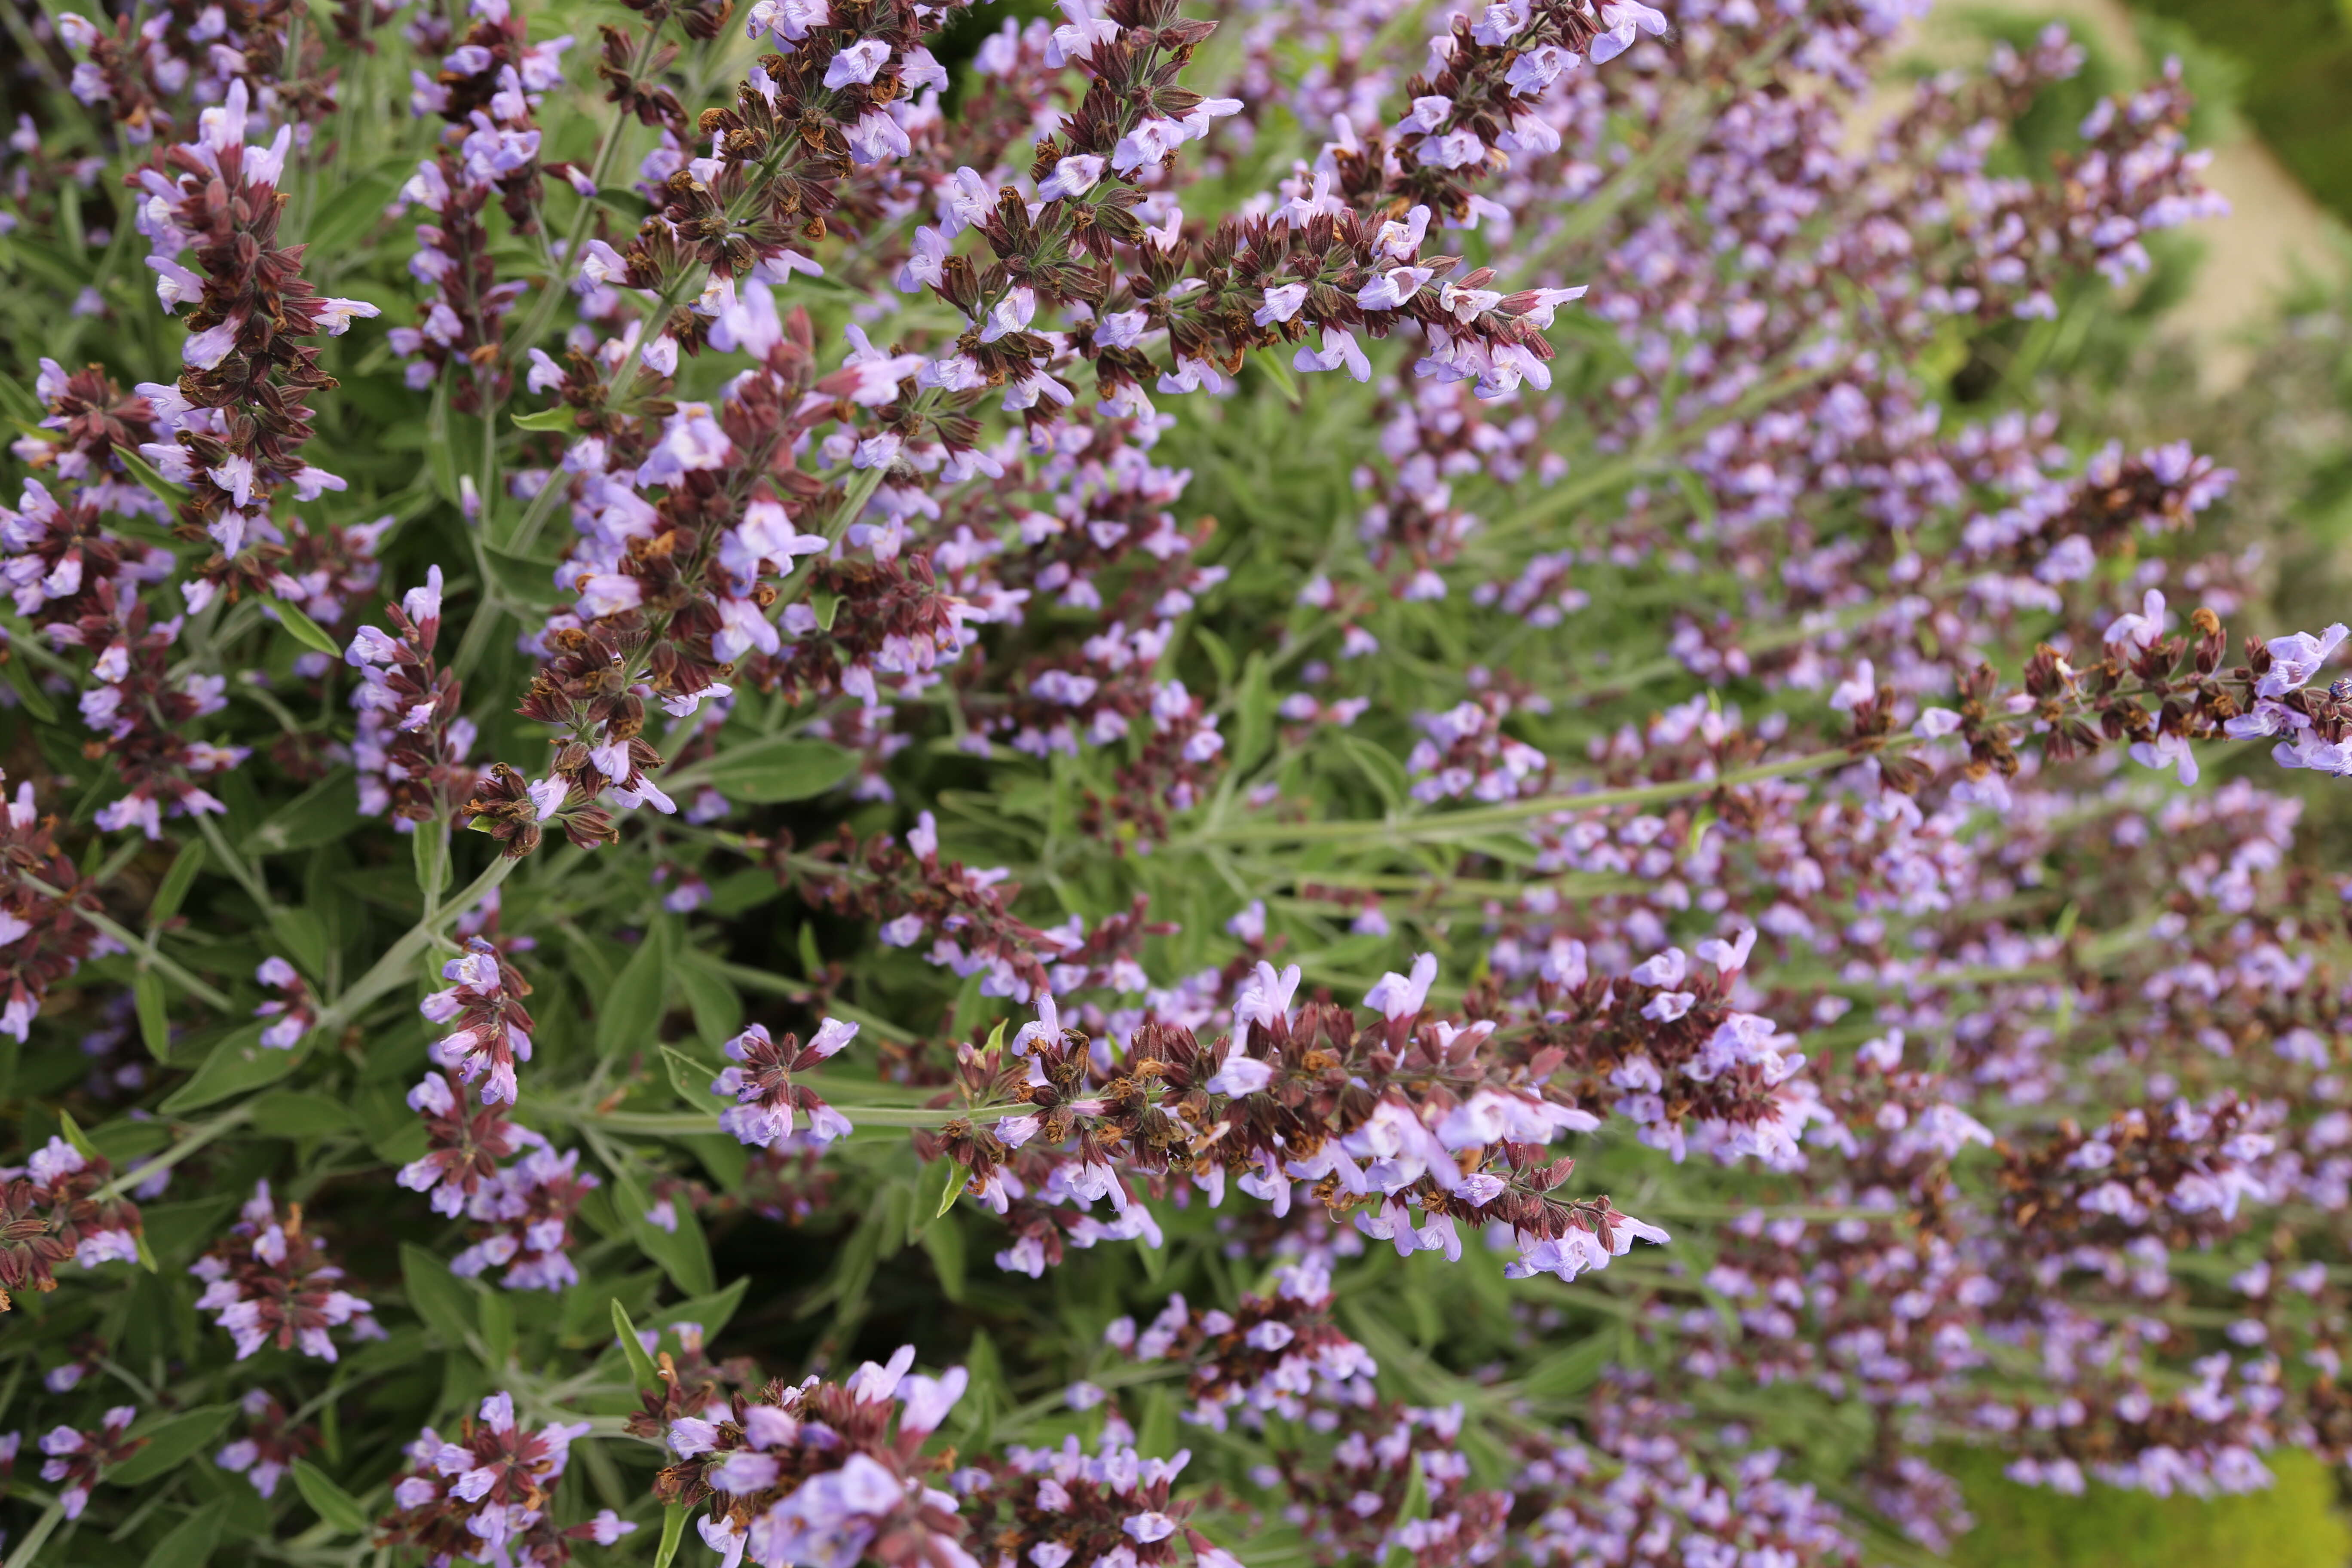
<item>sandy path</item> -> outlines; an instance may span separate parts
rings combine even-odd
[[[2343,277],[2346,261],[2342,229],[2294,180],[2249,129],[2238,140],[2216,148],[2208,181],[2232,204],[2229,216],[2198,225],[2191,230],[2208,247],[2192,290],[2168,316],[2167,326],[2195,344],[2201,380],[2210,390],[2226,391],[2242,382],[2253,358],[2245,340],[2262,329],[2277,297],[2302,277]],[[2122,0],[1990,0],[1999,8],[2063,20],[2131,62],[2147,63]]]

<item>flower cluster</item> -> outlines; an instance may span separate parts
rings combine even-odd
[[[486,1177],[466,1199],[465,1214],[474,1224],[475,1241],[450,1261],[451,1271],[468,1278],[497,1267],[501,1286],[509,1289],[562,1290],[577,1282],[580,1275],[570,1253],[570,1226],[583,1197],[603,1184],[594,1173],[580,1172],[578,1149],[558,1155],[542,1142],[514,1162]],[[537,1136],[515,1130],[516,1137]]]
[[[1397,0],[1247,1],[1210,21],[1171,0],[1076,0],[982,37],[959,0],[644,0],[580,48],[528,5],[407,7],[404,60],[370,59],[393,5],[170,0],[126,21],[27,20],[72,52],[80,111],[39,101],[0,155],[0,231],[26,237],[15,508],[0,511],[0,734],[21,784],[0,835],[0,1033],[35,1151],[0,1175],[0,1287],[38,1293],[21,1386],[66,1513],[134,1448],[110,1380],[222,1420],[187,1454],[279,1504],[297,1479],[308,1552],[391,1485],[380,1551],[543,1568],[650,1528],[731,1568],[1234,1568],[1266,1531],[1318,1562],[1850,1568],[1861,1506],[1940,1553],[1968,1523],[1934,1444],[1980,1445],[2032,1485],[2245,1491],[2281,1448],[2352,1457],[2343,1255],[2352,1183],[2335,779],[2352,774],[2347,629],[2235,638],[2286,605],[2245,509],[2275,503],[2274,433],[2175,432],[2163,374],[2125,411],[2075,379],[2126,360],[2176,260],[2154,235],[2209,214],[2181,71],[2050,114],[2087,57],[2060,32],[1916,80],[1895,53],[1925,0],[1505,0],[1423,18]],[[160,1250],[226,1333],[183,1346],[103,1295]],[[863,1334],[910,1312],[970,1347],[966,1367],[856,1363]],[[142,237],[171,324],[100,337],[118,253]],[[105,1522],[129,1552],[176,1539],[186,1494],[160,1482]],[[325,289],[405,265],[420,292],[401,326]],[[371,1418],[426,1426],[403,1473],[350,1431],[358,1374]],[[173,1180],[255,1196],[190,1201],[148,1244],[137,1207]],[[378,1327],[319,1240],[341,1237],[395,1339],[324,1369]]]
[[[827,1018],[805,1047],[790,1033],[780,1043],[772,1039],[764,1026],[756,1024],[726,1044],[725,1054],[739,1065],[728,1068],[711,1083],[711,1091],[736,1102],[719,1117],[720,1128],[746,1145],[767,1148],[793,1136],[795,1115],[801,1118],[806,1141],[821,1145],[853,1131],[851,1123],[810,1089],[792,1082],[792,1073],[804,1072],[840,1051],[855,1038],[859,1026]]]
[[[203,112],[198,138],[174,146],[142,174],[141,222],[163,307],[192,306],[177,391],[150,390],[164,439],[142,447],[166,478],[189,489],[176,513],[193,537],[209,537],[220,552],[187,586],[192,610],[221,586],[265,584],[284,544],[272,510],[281,489],[309,501],[345,482],[301,458],[313,429],[307,398],[334,384],[318,366],[319,350],[302,338],[342,333],[354,319],[378,315],[378,307],[358,300],[320,296],[301,276],[299,249],[277,244],[282,198],[277,186],[291,147],[292,126],[281,126],[269,144],[247,143],[251,97],[242,81],[231,85],[222,103]],[[201,276],[180,259],[192,253]]]
[[[426,387],[452,368],[452,405],[469,414],[501,401],[511,388],[501,321],[527,289],[521,280],[499,280],[485,214],[495,198],[518,234],[536,233],[542,194],[536,110],[544,92],[562,82],[562,57],[573,40],[565,35],[535,46],[527,42],[527,20],[501,0],[478,0],[468,8],[472,27],[442,57],[438,72],[413,71],[412,110],[443,119],[450,129],[433,156],[421,162],[402,195],[432,216],[417,226],[409,271],[436,296],[419,308],[419,325],[392,329],[388,341],[410,361],[406,376],[412,387]],[[450,42],[439,16],[418,21],[436,37],[414,36],[420,47],[446,48]],[[593,178],[577,174],[583,198],[595,195]]]
[[[266,1183],[262,1182],[230,1232],[191,1266],[190,1272],[206,1284],[195,1310],[215,1314],[215,1322],[234,1336],[240,1361],[268,1345],[334,1363],[339,1354],[329,1330],[347,1326],[353,1339],[383,1338],[369,1304],[341,1287],[344,1270],[330,1263],[319,1239],[304,1231],[301,1205],[290,1204],[282,1217]]]
[[[519,1094],[515,1063],[531,1058],[533,1021],[520,1000],[531,988],[495,943],[481,936],[468,937],[464,953],[443,965],[442,975],[454,984],[425,997],[418,1011],[435,1026],[454,1024],[457,1027],[435,1042],[430,1051],[434,1062],[465,1084],[482,1079],[480,1100],[484,1105],[515,1104]]]
[[[534,1433],[517,1422],[512,1395],[500,1392],[482,1399],[478,1416],[466,1417],[454,1442],[427,1427],[407,1449],[411,1468],[393,1486],[394,1510],[380,1522],[385,1542],[411,1545],[440,1561],[517,1562],[541,1568],[558,1568],[569,1560],[573,1540],[609,1544],[632,1527],[607,1513],[591,1523],[559,1529],[547,1515],[553,1489],[568,1466],[571,1443],[592,1429],[587,1423],[551,1423]]]
[[[102,1158],[89,1154],[61,1137],[53,1137],[22,1166],[0,1167],[0,1207],[5,1207],[5,1223],[0,1226],[0,1310],[5,1310],[13,1292],[56,1290],[55,1267],[69,1259],[87,1270],[114,1261],[133,1262],[140,1260],[142,1224],[137,1205],[115,1194],[110,1165]]]
[[[1595,1130],[1599,1118],[1546,1092],[1568,1053],[1548,1041],[1527,1052],[1497,1049],[1496,1018],[1448,1019],[1425,1007],[1438,964],[1423,953],[1409,975],[1390,973],[1365,997],[1381,1016],[1366,1024],[1337,1004],[1291,1007],[1301,973],[1259,962],[1231,1005],[1238,1033],[1203,1046],[1190,1029],[1147,1019],[1133,1032],[1128,1062],[1099,1068],[1086,1034],[1066,1027],[1052,998],[1008,1046],[961,1053],[962,1090],[973,1103],[1017,1102],[1024,1109],[985,1126],[957,1119],[929,1146],[969,1170],[968,1191],[1006,1216],[1017,1237],[999,1265],[1034,1275],[1059,1259],[1064,1246],[1160,1235],[1139,1186],[1160,1195],[1180,1176],[1217,1205],[1231,1184],[1286,1215],[1302,1184],[1332,1214],[1404,1255],[1433,1249],[1461,1258],[1460,1223],[1494,1227],[1520,1249],[1510,1273],[1549,1272],[1567,1279],[1623,1254],[1636,1238],[1664,1243],[1666,1233],[1616,1211],[1608,1199],[1559,1196],[1576,1163],[1544,1152],[1561,1131]],[[1636,1038],[1661,1028],[1696,1061],[1688,1072],[1759,1104],[1733,1142],[1766,1151],[1789,1111],[1774,1090],[1802,1063],[1781,1058],[1769,1023],[1736,1015],[1717,1024],[1720,1005],[1686,1023],[1701,994],[1663,989],[1682,980],[1683,953],[1672,952],[1673,973],[1636,974],[1662,991],[1627,1023]],[[1107,1224],[1079,1211],[1107,1198],[1117,1216]]]
[[[95,1432],[60,1425],[41,1436],[39,1447],[46,1458],[40,1468],[41,1479],[58,1487],[58,1503],[68,1520],[79,1519],[88,1505],[91,1490],[108,1467],[122,1461],[145,1445],[145,1438],[127,1439],[125,1435],[138,1415],[134,1405],[109,1407]]]
[[[215,1462],[218,1468],[243,1475],[263,1499],[270,1498],[295,1461],[318,1448],[319,1435],[315,1427],[295,1423],[274,1395],[261,1388],[251,1389],[239,1403],[246,1432],[215,1453]]]
[[[915,1351],[908,1345],[884,1365],[866,1362],[845,1383],[770,1384],[756,1400],[738,1394],[717,1422],[690,1415],[671,1421],[665,1438],[676,1459],[656,1478],[656,1494],[666,1500],[708,1508],[696,1522],[702,1540],[729,1564],[748,1559],[761,1568],[784,1568],[802,1562],[854,1563],[870,1554],[895,1568],[976,1568],[977,1561],[965,1548],[956,1497],[940,1489],[946,1461],[921,1455],[922,1446],[960,1398],[967,1383],[961,1368],[938,1378],[910,1373]]]
[[[1106,1342],[1141,1360],[1178,1359],[1190,1364],[1188,1394],[1194,1403],[1189,1419],[1217,1430],[1225,1430],[1236,1407],[1255,1421],[1268,1414],[1295,1421],[1306,1418],[1308,1397],[1334,1405],[1349,1403],[1349,1384],[1367,1394],[1379,1368],[1371,1356],[1330,1321],[1334,1300],[1328,1268],[1312,1259],[1278,1269],[1275,1296],[1244,1295],[1235,1311],[1195,1311],[1180,1294],[1139,1332],[1131,1318],[1117,1319],[1106,1332]]]
[[[1237,1568],[1238,1560],[1188,1522],[1192,1505],[1171,1499],[1171,1489],[1192,1456],[1182,1449],[1168,1458],[1148,1458],[1107,1436],[1098,1452],[1085,1454],[1074,1436],[1056,1447],[1032,1449],[1013,1446],[999,1467],[962,1471],[955,1479],[969,1500],[972,1532],[1006,1560],[1050,1568],[1107,1561],[1149,1568],[1190,1562],[1202,1568]]]
[[[24,1043],[49,990],[73,974],[84,960],[109,951],[111,944],[81,918],[93,902],[81,887],[80,872],[57,845],[58,820],[38,816],[30,782],[20,782],[13,798],[5,804],[5,824],[0,827],[0,961],[9,976],[5,1004],[0,1005],[0,1030]]]
[[[446,823],[476,779],[467,761],[478,726],[461,711],[461,685],[450,672],[438,668],[434,655],[441,622],[443,574],[435,565],[425,582],[385,608],[394,632],[362,625],[350,643],[343,658],[362,678],[350,697],[358,722],[352,752],[361,773],[361,807],[371,815],[390,811],[404,831],[419,823]]]

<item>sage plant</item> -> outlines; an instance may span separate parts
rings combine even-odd
[[[1843,1565],[1941,1552],[1969,1523],[1940,1454],[1980,1446],[2032,1485],[2248,1491],[2282,1446],[2352,1458],[2342,1279],[2352,1178],[2342,869],[2324,863],[2334,778],[2352,772],[2345,626],[2284,626],[2200,432],[2068,426],[2033,367],[2063,337],[2111,325],[2212,212],[2181,71],[2098,87],[2058,29],[1922,79],[1903,71],[1927,0],[1500,0],[1463,12],[1383,0],[1064,0],[1058,10],[906,0],[171,4],[75,13],[26,8],[0,190],[15,507],[0,510],[0,745],[16,785],[0,837],[0,1079],[21,1144],[0,1170],[0,1460],[12,1562],[215,1561],[1218,1568],[1253,1562]]]

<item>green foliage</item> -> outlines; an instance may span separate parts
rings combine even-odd
[[[2289,1450],[2265,1457],[2278,1484],[2267,1492],[2207,1500],[2186,1497],[2158,1499],[2094,1484],[2083,1497],[2069,1498],[2009,1482],[1997,1458],[1978,1452],[1954,1456],[1951,1468],[1979,1522],[1950,1555],[1954,1568],[2341,1568],[2352,1555],[2352,1529],[2343,1514],[2336,1475],[2306,1455]]]
[[[2241,62],[2244,71],[2243,110],[2278,156],[2315,196],[2347,222],[2352,222],[2352,14],[2340,0],[2264,0],[2259,5],[2235,0],[2132,0],[2138,8],[2185,24],[2210,50]]]

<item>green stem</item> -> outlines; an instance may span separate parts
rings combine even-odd
[[[520,861],[503,856],[492,862],[466,889],[410,928],[368,971],[322,1012],[313,1030],[331,1033],[350,1022],[371,1002],[402,984],[411,964],[447,924],[469,911],[505,880]]]
[[[167,1172],[210,1142],[245,1122],[251,1115],[250,1106],[241,1106],[201,1125],[169,1150],[120,1175],[93,1195],[99,1201],[105,1201],[133,1190],[158,1173]]]
[[[267,917],[274,903],[265,879],[245,857],[229,845],[218,824],[211,814],[199,813],[195,817],[199,829],[213,852],[257,903]]]
[[[1032,1112],[1034,1107],[1013,1104],[972,1109],[836,1105],[831,1107],[857,1125],[933,1130],[957,1119],[989,1124]],[[547,1113],[585,1127],[592,1126],[614,1131],[665,1136],[707,1133],[718,1131],[718,1115],[722,1107],[715,1106],[709,1114],[548,1110]]]
[[[234,1008],[231,1000],[164,954],[147,938],[133,931],[100,911],[75,904],[73,912],[89,925],[127,947],[143,965],[154,969],[210,1006],[226,1011]],[[21,875],[20,883],[45,897],[62,900],[68,895],[36,878]]]
[[[1721,789],[1835,768],[1862,760],[1855,752],[1839,747],[1712,775],[1572,795],[1548,795],[1483,808],[1402,820],[1282,823],[1253,822],[1204,830],[1171,847],[1227,843],[1318,843],[1378,840],[1391,843],[1437,843],[1494,828],[1514,826],[1553,814],[1652,805],[1710,795]],[[1893,752],[1909,744],[1907,737],[1895,737],[1883,749]]]
[[[52,1501],[7,1559],[5,1568],[29,1568],[47,1540],[64,1518],[62,1503]]]

